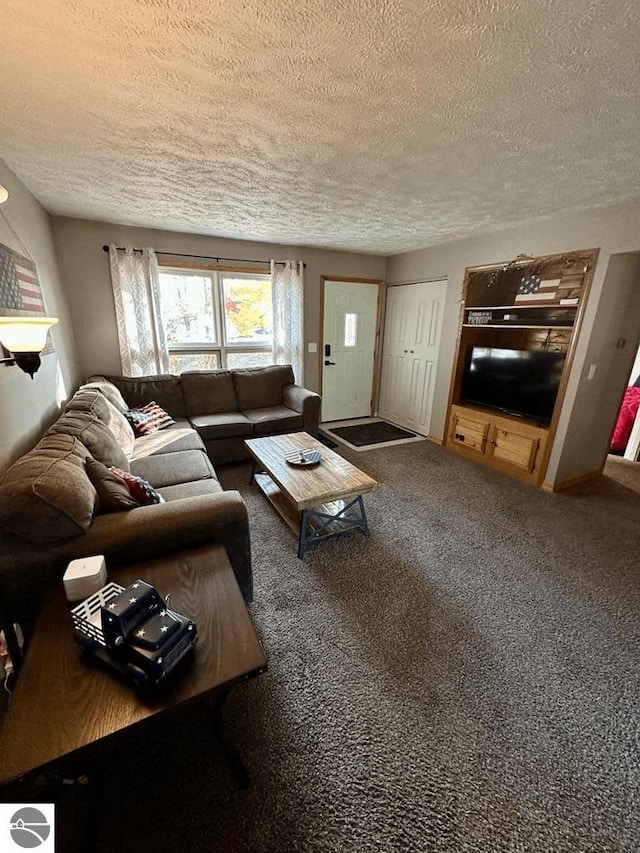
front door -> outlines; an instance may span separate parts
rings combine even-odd
[[[370,416],[371,412],[378,306],[379,284],[347,282],[324,280],[324,335],[323,348],[322,421],[330,421]]]
[[[406,285],[392,286],[387,289],[385,329],[382,359],[382,373],[379,412],[380,417],[421,434],[428,435],[430,424],[447,282],[437,281]]]

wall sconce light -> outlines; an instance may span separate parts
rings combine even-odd
[[[9,352],[10,356],[0,360],[6,366],[16,365],[33,378],[35,372],[39,369],[41,362],[40,355],[46,343],[47,333],[50,328],[58,322],[58,318],[37,316],[38,317],[0,317],[0,344]]]
[[[8,190],[4,186],[0,184],[0,204],[6,202],[9,196]]]

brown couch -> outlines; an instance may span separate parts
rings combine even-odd
[[[35,448],[16,461],[0,480],[0,621],[29,621],[38,609],[43,593],[58,583],[70,559],[104,553],[108,567],[174,552],[186,547],[207,543],[224,545],[246,602],[252,599],[252,574],[247,510],[239,492],[222,490],[200,435],[186,423],[137,439],[123,415],[127,405],[113,384],[104,383],[84,385],[68,403],[66,409]],[[97,493],[87,473],[86,464],[89,458],[127,470],[149,481],[164,498],[164,503],[107,513],[102,511]]]
[[[321,397],[295,384],[291,365],[275,365],[262,368],[186,372],[179,375],[162,375],[132,378],[119,376],[104,377],[116,386],[130,407],[137,408],[152,401],[156,402],[176,420],[175,431],[193,427],[204,441],[209,457],[215,465],[249,458],[243,440],[256,436],[303,431],[315,436],[318,432]]]

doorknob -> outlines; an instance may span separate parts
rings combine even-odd
[[[328,365],[335,366],[336,363],[329,360],[325,360],[324,362],[325,366],[330,366]]]

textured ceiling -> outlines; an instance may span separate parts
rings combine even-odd
[[[291,0],[39,0],[0,0],[0,154],[51,213],[248,239],[391,254],[556,213],[610,203],[640,195],[640,3],[636,0]]]

